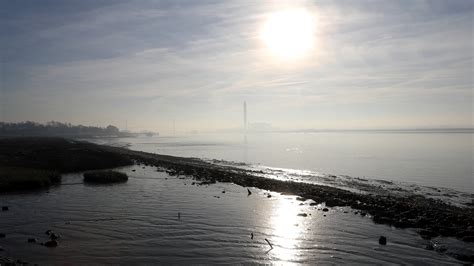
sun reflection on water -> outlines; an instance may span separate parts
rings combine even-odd
[[[300,211],[294,201],[287,199],[280,199],[273,209],[273,214],[271,218],[271,225],[273,229],[272,233],[273,237],[271,240],[274,248],[269,252],[280,260],[289,262],[297,260],[297,250],[303,236],[304,225],[303,227],[304,218],[297,215]]]

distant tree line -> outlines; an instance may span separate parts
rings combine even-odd
[[[0,136],[59,136],[82,137],[111,136],[121,136],[126,135],[126,133],[120,132],[118,128],[112,125],[110,125],[104,128],[100,127],[77,125],[72,125],[69,123],[64,123],[53,121],[43,124],[30,121],[24,122],[12,123],[0,122]]]

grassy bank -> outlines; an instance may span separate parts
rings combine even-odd
[[[110,151],[107,147],[85,142],[56,138],[27,137],[29,138],[6,138],[0,139],[0,192],[35,189],[44,188],[56,183],[60,183],[60,174],[64,173],[90,170],[111,168],[133,164],[133,162],[129,157],[115,151]]]
[[[60,183],[61,179],[61,175],[57,172],[53,171],[23,168],[0,167],[0,192],[26,190],[45,188],[51,186],[51,185]]]

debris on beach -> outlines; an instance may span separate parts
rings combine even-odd
[[[271,249],[273,249],[273,247],[269,240],[266,238],[265,239],[266,243],[267,242]]]
[[[251,233],[251,239],[255,238],[254,237],[253,233]]]
[[[387,244],[387,240],[385,236],[380,236],[379,240],[379,244],[382,245],[386,245]]]

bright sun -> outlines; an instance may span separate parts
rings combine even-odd
[[[293,10],[280,11],[269,15],[262,29],[260,37],[271,51],[273,53],[277,56],[284,59],[292,59],[300,57],[304,55],[313,48],[314,42],[314,20],[312,15],[307,11],[303,9],[291,9]]]

